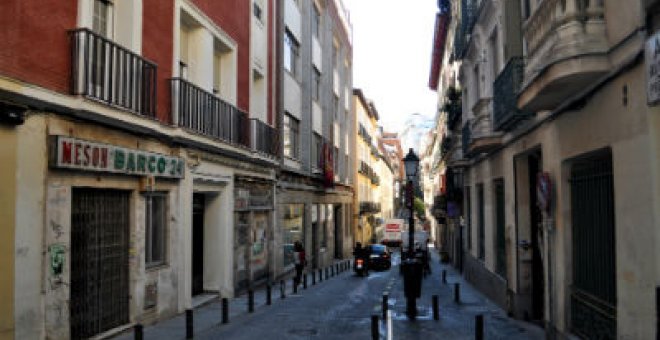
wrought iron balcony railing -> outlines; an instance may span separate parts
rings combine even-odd
[[[522,57],[512,57],[509,61],[506,66],[496,79],[494,83],[493,114],[495,130],[500,130],[504,131],[512,128],[520,121],[528,118],[530,114],[522,111],[517,108],[517,97],[522,85],[524,73],[524,62]]]
[[[379,203],[368,201],[362,201],[358,204],[360,204],[360,212],[361,214],[370,213],[377,213],[381,211],[381,204]]]
[[[73,95],[80,95],[148,117],[155,117],[156,109],[156,80],[157,66],[139,55],[116,43],[86,28],[80,28],[69,32],[71,43],[72,67],[71,90]]]
[[[178,126],[206,136],[242,147],[250,147],[250,121],[247,114],[234,106],[222,100],[216,96],[185,80],[174,77],[171,81],[172,101],[172,114]]]
[[[461,0],[460,5],[460,21],[459,25],[455,31],[454,42],[454,57],[461,60],[468,43],[472,28],[474,25],[478,8],[477,4],[477,0]]]
[[[279,149],[279,136],[276,129],[261,121],[253,118],[251,121],[251,133],[252,149],[256,151],[272,157],[277,157]]]

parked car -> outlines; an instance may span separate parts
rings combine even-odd
[[[377,270],[389,270],[391,267],[391,252],[386,246],[378,244],[373,244],[368,247],[370,247],[370,251],[369,268]]]

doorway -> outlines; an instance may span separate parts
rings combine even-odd
[[[529,192],[530,202],[529,206],[530,212],[531,242],[532,260],[532,307],[531,320],[543,320],[544,312],[544,276],[542,250],[543,239],[542,228],[543,217],[541,209],[539,208],[536,191],[538,179],[538,174],[541,170],[541,154],[539,150],[538,152],[531,153],[528,157]]]
[[[193,195],[192,218],[192,290],[191,292],[193,296],[201,294],[204,292],[204,220],[205,198],[204,194],[194,193]]]
[[[71,218],[71,271],[70,294],[70,333],[72,339],[88,338],[127,323],[129,319],[129,277],[128,273],[129,261],[129,225],[130,211],[129,207],[130,193],[125,191],[103,189],[73,188],[72,193]]]
[[[572,237],[572,273],[573,277],[570,296],[571,312],[570,326],[571,332],[583,338],[615,339],[617,319],[616,268],[615,202],[612,160],[611,150],[607,149],[580,158],[572,162],[570,170],[571,211]]]
[[[530,321],[543,323],[545,306],[545,276],[543,256],[543,242],[544,238],[542,225],[543,221],[542,212],[538,205],[536,190],[538,173],[542,170],[542,155],[540,147],[514,157],[515,185],[516,227],[516,272],[517,288],[514,312],[518,317]]]

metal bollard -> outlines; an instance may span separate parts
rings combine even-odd
[[[319,282],[322,282],[323,280],[323,270],[321,269],[318,270],[319,276]]]
[[[303,289],[307,289],[307,275],[308,277],[307,273],[304,273],[303,276]]]
[[[335,270],[335,266],[331,266],[330,269],[331,273],[331,277],[334,277],[336,275]]]
[[[432,297],[433,315],[434,320],[439,320],[439,299],[438,295],[433,295]]]
[[[316,283],[316,273],[313,269],[311,272],[312,280],[312,285],[315,285]]]
[[[228,299],[226,298],[222,298],[222,322],[223,324],[227,324],[229,321],[229,308]]]
[[[266,287],[266,305],[271,305],[272,303],[272,287],[269,282]]]
[[[193,310],[191,309],[186,309],[186,339],[192,339],[194,334],[193,315]]]
[[[293,294],[297,294],[297,282],[296,278],[293,278],[292,281],[292,292]]]
[[[285,299],[285,282],[286,281],[282,280],[281,279],[280,286],[281,299]]]
[[[379,331],[378,316],[377,314],[373,314],[371,317],[371,331],[372,339],[374,340],[378,340],[379,338]]]
[[[135,325],[134,330],[134,340],[143,340],[143,325],[138,323],[138,324]]]
[[[248,311],[249,313],[253,313],[254,311],[254,291],[250,289],[248,292]]]
[[[445,285],[447,283],[446,276],[446,270],[443,270],[442,275],[442,281]]]
[[[387,318],[388,304],[388,294],[385,294],[385,292],[382,296],[382,314],[383,320],[386,320]]]
[[[482,314],[480,314],[475,316],[475,340],[483,340],[484,336],[484,318]]]
[[[455,303],[460,303],[460,285],[459,283],[455,283],[454,286],[454,299]]]

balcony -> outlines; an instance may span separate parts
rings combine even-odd
[[[88,98],[141,115],[154,118],[156,111],[156,65],[118,44],[85,28],[81,28],[69,32],[71,43],[72,67],[71,92],[75,95],[82,95]]]
[[[250,148],[250,121],[247,114],[216,96],[185,80],[178,78],[174,78],[170,80],[172,95],[172,115],[176,124],[181,127],[192,132],[200,134],[210,138],[222,141],[236,146]],[[269,141],[277,141],[276,136]]]
[[[501,145],[501,133],[495,131],[493,128],[490,111],[492,100],[488,98],[484,98],[477,103],[473,109],[473,111],[476,117],[470,121],[471,127],[470,126],[469,154],[475,155],[492,151]]]
[[[528,58],[524,78],[524,85],[517,102],[519,108],[531,112],[554,109],[572,95],[584,88],[609,70],[607,33],[604,16],[603,0],[542,0],[523,27],[524,35],[528,49]]]
[[[279,140],[277,130],[269,125],[257,119],[251,119],[251,135],[252,149],[257,152],[264,154],[270,157],[277,157],[279,149]]]
[[[368,201],[361,201],[359,204],[360,210],[360,214],[368,214],[379,213],[381,210],[381,204],[379,203]]]
[[[517,96],[522,84],[524,68],[524,60],[520,57],[512,57],[509,61],[504,69],[499,75],[494,83],[493,116],[495,131],[507,131],[515,127],[517,123],[530,117],[530,113],[522,111],[517,108]]]
[[[467,47],[472,28],[474,25],[478,8],[477,4],[477,0],[460,0],[460,21],[459,25],[455,31],[454,42],[454,49],[453,54],[455,59],[462,59],[464,52]]]
[[[462,102],[461,98],[462,96],[460,90],[454,87],[449,87],[445,95],[446,101],[444,106],[444,110],[447,114],[447,118],[446,122],[447,130],[452,131],[456,129],[457,123],[461,121],[462,113]]]
[[[370,177],[372,185],[373,184],[379,186],[380,184],[380,177],[374,172],[373,171]]]

